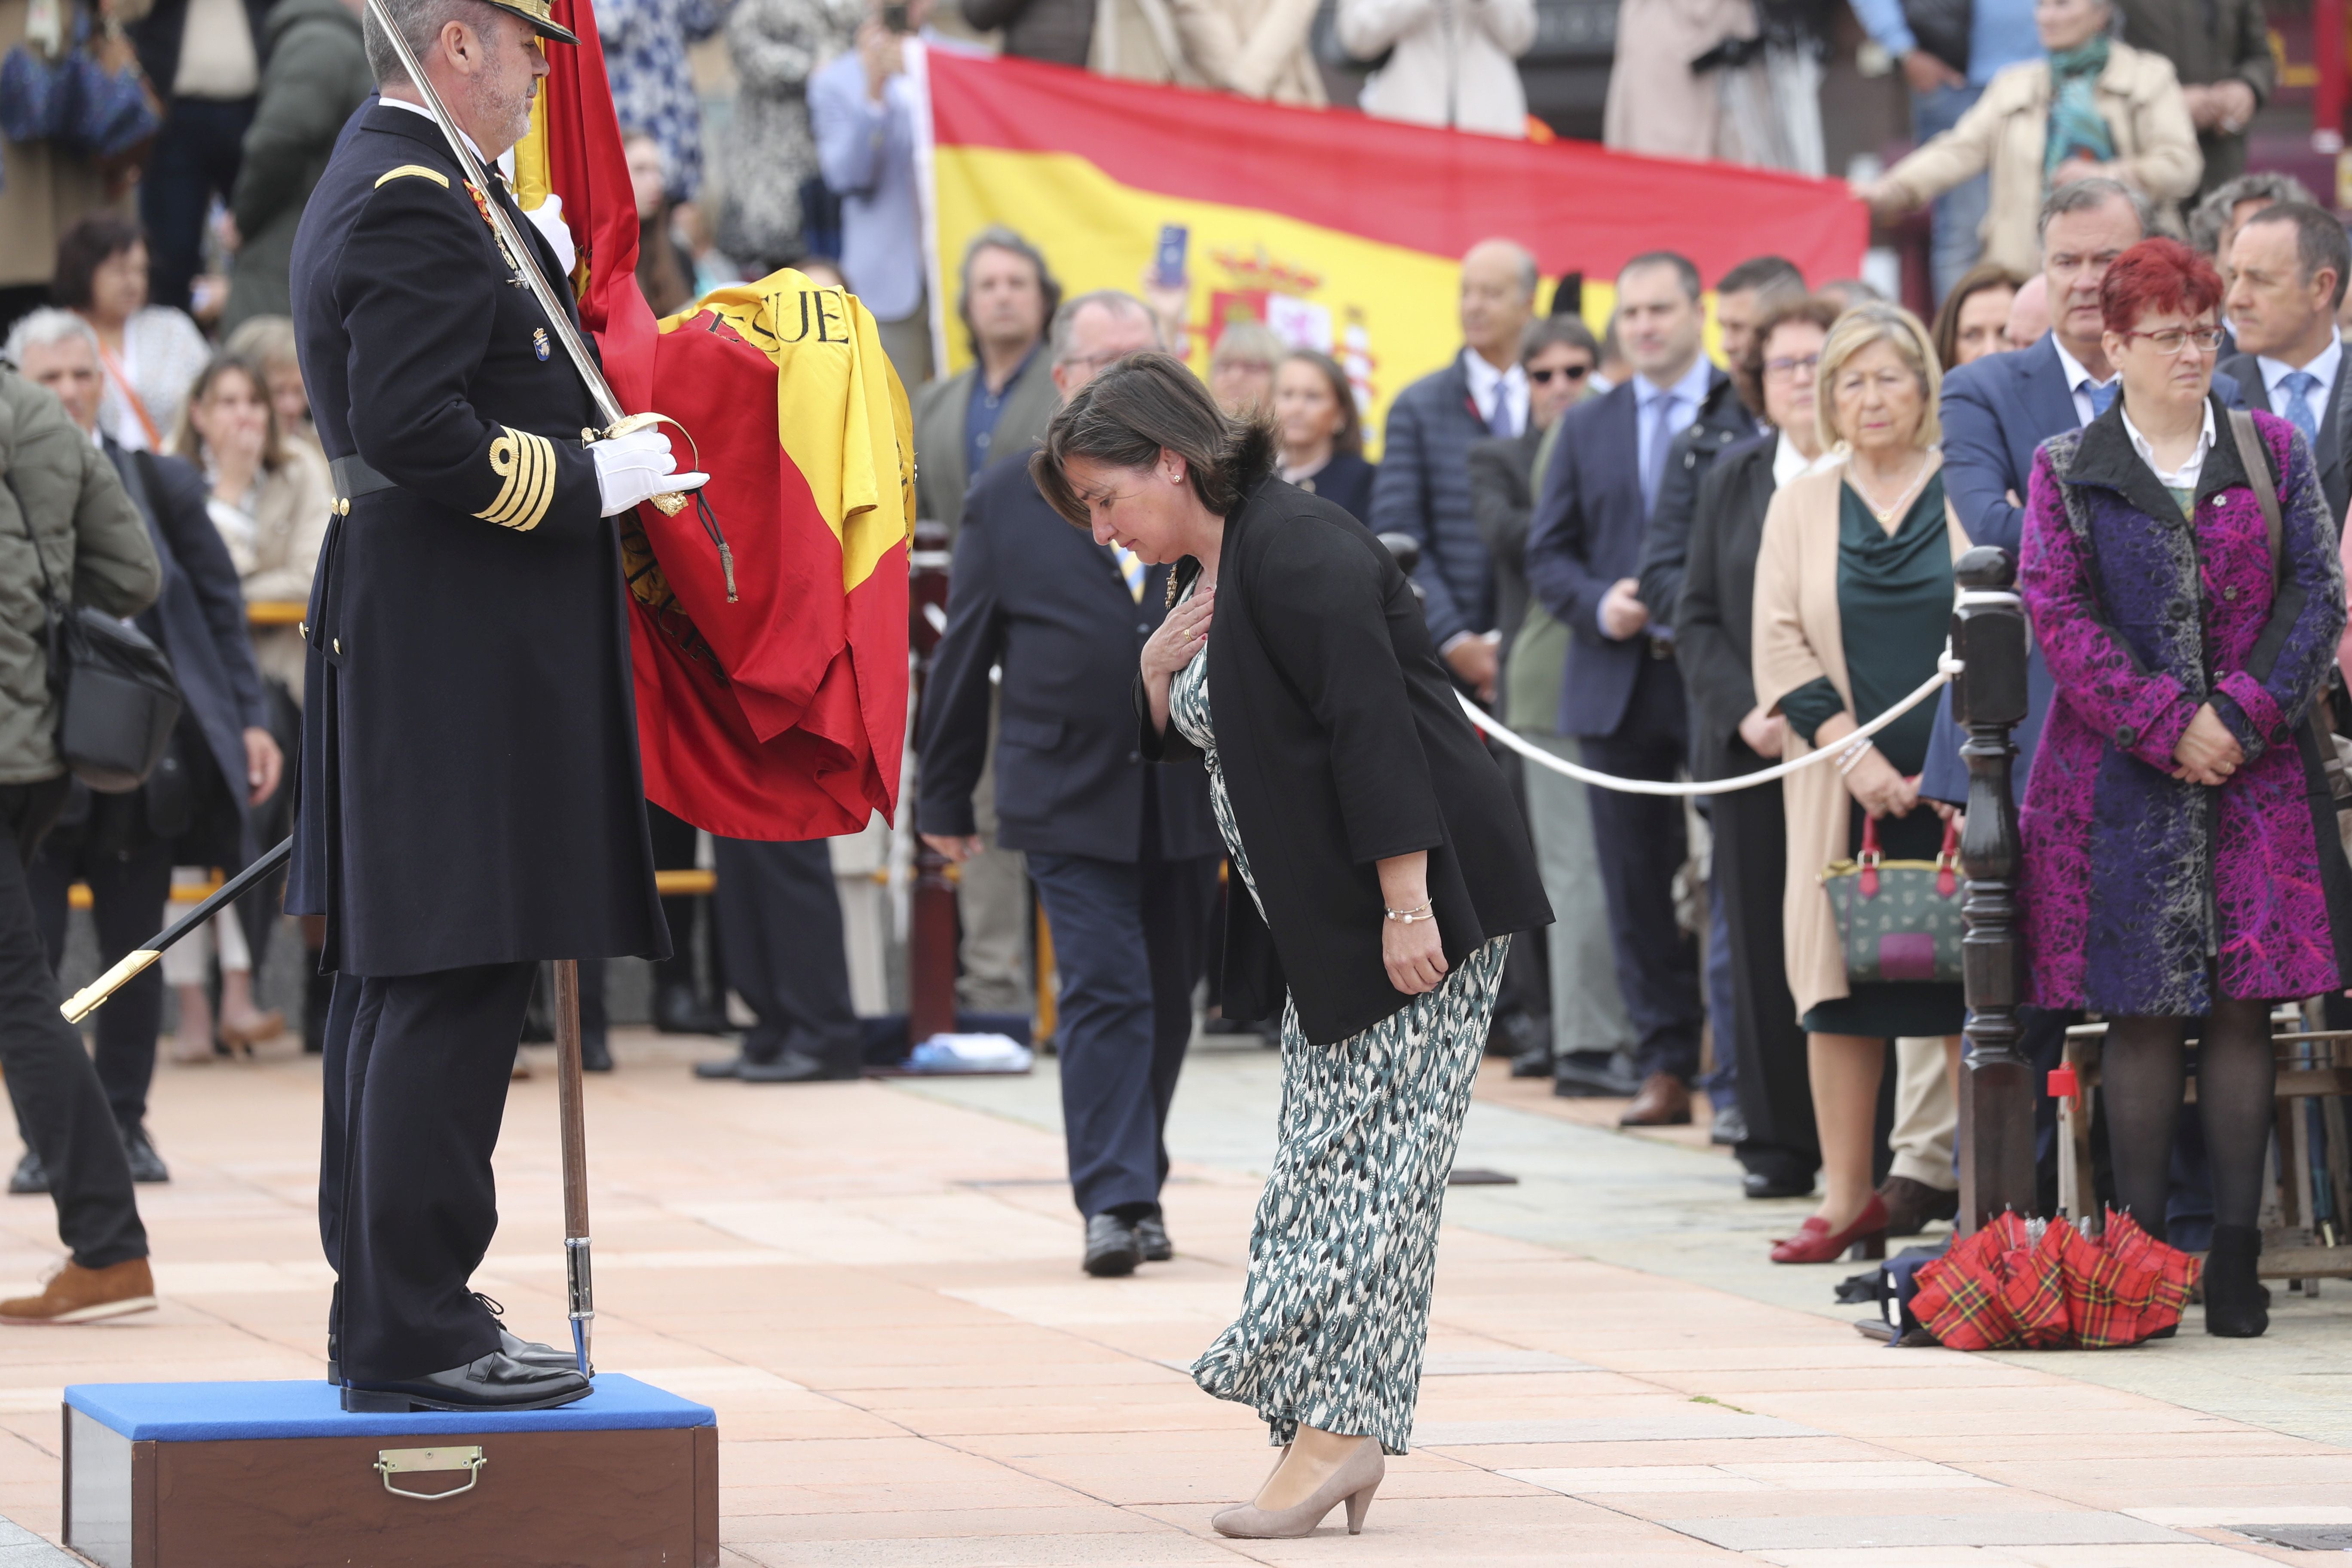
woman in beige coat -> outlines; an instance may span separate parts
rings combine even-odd
[[[1790,986],[1808,1037],[1808,1063],[1824,1175],[1824,1200],[1797,1237],[1774,1247],[1775,1262],[1832,1262],[1854,1241],[1883,1243],[1888,1211],[1872,1186],[1875,1104],[1887,1038],[1940,1037],[1956,1064],[1963,1008],[1958,984],[1916,980],[1850,984],[1835,914],[1819,876],[1825,866],[1852,857],[1866,813],[1886,859],[1933,859],[1941,850],[1942,825],[1916,791],[1933,725],[1934,703],[1918,705],[1870,740],[1849,740],[1857,727],[1892,708],[1936,671],[1954,597],[1953,564],[1969,542],[1944,500],[1936,396],[1941,373],[1924,326],[1899,306],[1872,301],[1841,316],[1823,345],[1816,378],[1817,422],[1822,441],[1843,460],[1791,481],[1775,493],[1764,526],[1755,583],[1753,668],[1759,706],[1785,718],[1784,758],[1835,747],[1838,760],[1801,770],[1783,782],[1789,843],[1784,904],[1784,952]]]
[[[1098,0],[1088,65],[1100,74],[1218,89],[1286,104],[1321,108],[1327,101],[1321,77],[1311,54],[1309,34],[1318,0]]]
[[[1387,51],[1388,58],[1369,79],[1360,102],[1364,112],[1376,117],[1518,137],[1526,135],[1526,96],[1515,60],[1528,51],[1537,33],[1534,0],[1339,0],[1335,24],[1341,47],[1355,59],[1374,60]]]
[[[2005,68],[1956,125],[1916,151],[1860,193],[1884,218],[1919,208],[1979,173],[1990,172],[1990,192],[1980,258],[2022,277],[2040,271],[2038,218],[2046,192],[2094,173],[2118,179],[2146,194],[2166,218],[2198,187],[2203,163],[2187,100],[2169,60],[2111,38],[2109,0],[2038,0],[2034,16],[2048,58]]]

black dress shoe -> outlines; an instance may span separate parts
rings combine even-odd
[[[137,1184],[152,1184],[169,1183],[169,1171],[155,1151],[143,1125],[135,1125],[122,1132],[123,1149],[132,1179]]]
[[[1536,1079],[1552,1077],[1554,1069],[1554,1057],[1549,1043],[1521,1050],[1511,1058],[1510,1076],[1515,1079]]]
[[[1809,1175],[1801,1178],[1791,1173],[1751,1170],[1743,1176],[1743,1194],[1748,1199],[1771,1199],[1806,1197],[1813,1192],[1814,1179]]]
[[[1565,1098],[1632,1098],[1642,1087],[1642,1080],[1632,1073],[1622,1054],[1613,1055],[1594,1051],[1580,1051],[1556,1056],[1553,1068],[1554,1095]]]
[[[412,1379],[348,1384],[341,1391],[341,1405],[346,1412],[394,1413],[425,1410],[461,1412],[545,1409],[570,1404],[593,1392],[592,1382],[574,1368],[560,1369],[524,1364],[499,1350],[461,1366]]]
[[[1139,1264],[1140,1249],[1135,1226],[1114,1214],[1105,1213],[1090,1216],[1087,1223],[1085,1257],[1082,1265],[1085,1272],[1096,1278],[1111,1278],[1130,1275]]]
[[[45,1168],[37,1153],[27,1146],[9,1180],[8,1190],[12,1194],[41,1194],[49,1192],[49,1184]]]
[[[1710,1144],[1731,1148],[1748,1140],[1748,1132],[1743,1113],[1735,1103],[1717,1110],[1712,1120],[1709,1134]]]
[[[726,1058],[694,1063],[692,1068],[693,1076],[705,1079],[733,1079],[742,1077],[742,1070],[747,1065],[759,1066],[767,1064],[754,1062],[740,1049],[733,1055]]]
[[[1163,1215],[1152,1215],[1137,1219],[1133,1227],[1139,1252],[1142,1262],[1162,1262],[1171,1260],[1174,1255],[1172,1242],[1166,1228]]]
[[[582,1066],[585,1072],[612,1072],[614,1066],[609,1048],[608,1037],[603,1034],[589,1035],[583,1032],[581,1047]]]
[[[656,994],[654,1011],[655,1026],[660,1033],[715,1036],[723,1036],[730,1032],[723,1013],[706,1005],[689,985],[672,984],[660,987]]]
[[[747,1083],[794,1083],[854,1080],[862,1078],[862,1042],[856,1037],[833,1042],[807,1033],[797,1033],[773,1059],[761,1062],[743,1061],[736,1075]]]

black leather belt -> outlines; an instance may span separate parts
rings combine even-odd
[[[337,511],[347,513],[349,500],[364,495],[396,487],[395,482],[374,469],[355,454],[331,460],[331,471],[338,499]]]

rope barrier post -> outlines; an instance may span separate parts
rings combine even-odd
[[[954,1029],[957,952],[957,911],[955,888],[948,874],[948,859],[917,837],[909,936],[908,994],[909,1047]],[[917,716],[945,621],[950,557],[946,525],[935,520],[917,521],[910,562],[909,600],[914,702]]]
[[[2017,1011],[2021,970],[2015,891],[2021,848],[2011,784],[2014,726],[2027,714],[2028,627],[2011,556],[1999,547],[1980,546],[1962,556],[1955,572],[1963,594],[1952,617],[1951,651],[1965,665],[1953,684],[1953,715],[1969,736],[1961,751],[1969,773],[1969,805],[1959,851],[1965,874],[1963,978],[1969,1017],[1958,1095],[1959,1228],[1964,1236],[2009,1209],[2028,1215],[2036,1205],[2032,1065],[2021,1054]]]

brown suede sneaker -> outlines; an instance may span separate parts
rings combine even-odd
[[[39,1295],[0,1300],[0,1324],[58,1324],[79,1323],[154,1310],[157,1305],[149,1262],[142,1257],[92,1271],[69,1260],[46,1280]]]

